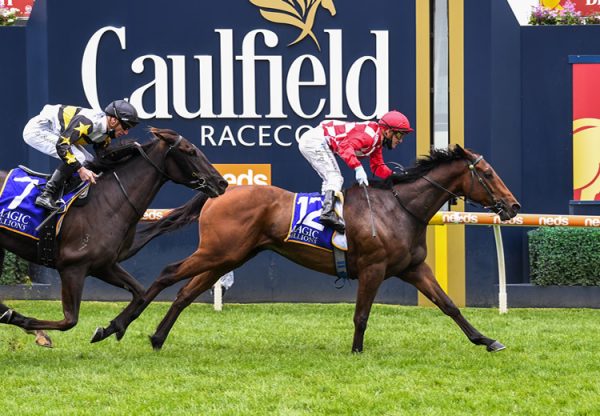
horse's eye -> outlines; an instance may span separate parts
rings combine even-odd
[[[493,179],[494,176],[492,172],[491,171],[488,171],[484,172],[484,175],[486,179],[491,179],[489,180]]]

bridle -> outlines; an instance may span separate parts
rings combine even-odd
[[[499,214],[504,210],[502,202],[495,196],[488,183],[476,169],[476,165],[483,160],[483,156],[479,155],[476,159],[472,161],[466,158],[466,164],[471,176],[471,183],[469,191],[466,196],[459,196],[432,179],[425,175],[421,177],[437,188],[452,196],[452,198],[459,199],[472,206],[482,206],[483,208],[491,210],[497,214]],[[472,200],[470,197],[474,189],[475,179],[479,182],[490,198],[493,202],[493,205],[488,206],[484,206]],[[422,224],[427,225],[428,223],[417,216],[405,206],[396,190],[392,189],[392,193],[395,198],[403,209]]]
[[[139,143],[135,142],[135,146],[142,157],[162,175],[162,179],[166,181],[169,180],[176,182],[168,173],[151,159],[143,148]],[[142,213],[137,209],[131,200],[122,182],[116,172],[117,171],[113,171],[113,174],[118,184],[128,203],[139,217],[142,217]],[[189,184],[195,190],[200,190],[206,187],[206,180],[198,175],[199,174],[193,171],[192,176],[196,177],[197,179],[190,181]],[[183,138],[180,134],[177,139],[173,144],[169,146],[161,161],[161,165],[164,166],[166,162],[166,158],[172,150],[178,147],[183,139]]]
[[[497,199],[495,195],[489,186],[488,182],[482,177],[475,167],[477,163],[484,159],[481,155],[473,161],[467,164],[467,166],[470,171],[472,180],[470,189],[465,200],[470,201],[470,196],[473,190],[475,176],[477,180],[487,193],[490,198],[493,202],[493,205],[487,206],[482,206],[486,209],[493,210],[497,215],[503,211],[503,205],[501,201]],[[468,202],[471,204],[475,204],[472,202]]]
[[[144,150],[140,144],[136,143],[136,146],[139,152],[145,160],[149,162],[162,176],[166,180],[170,180],[176,182],[173,178],[162,169],[154,162],[150,158]],[[197,179],[190,181],[187,185],[193,189],[198,191],[206,187],[206,179],[202,177],[201,178],[197,172],[192,172],[192,176],[196,177]],[[171,151],[179,146],[183,138],[180,134],[177,139],[173,144],[169,146],[162,159],[161,163],[164,167],[166,159]]]

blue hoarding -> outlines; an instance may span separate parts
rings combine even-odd
[[[159,1],[87,2],[56,0],[37,0],[28,29],[28,109],[31,117],[46,103],[61,103],[102,108],[113,99],[126,98],[137,107],[145,125],[174,129],[200,147],[213,163],[239,166],[228,178],[237,183],[253,183],[253,172],[267,165],[268,183],[295,191],[318,191],[321,181],[298,151],[296,140],[303,130],[323,119],[362,120],[374,119],[392,108],[402,111],[415,122],[415,18],[414,1],[335,2],[331,0],[297,1],[226,0],[218,2]],[[238,272],[238,282],[246,274],[255,279],[240,295],[240,300],[314,299],[316,284],[328,291],[320,299],[354,298],[354,289],[335,291],[332,278],[325,280],[273,254],[262,254]],[[151,245],[125,266],[147,285],[163,266],[192,252],[197,242],[197,232],[189,229],[184,236],[168,237]],[[169,184],[159,194],[152,207],[163,208],[179,205],[191,197],[191,191]],[[409,141],[398,151],[384,154],[387,160],[406,163],[414,159],[415,141]],[[30,149],[28,161],[34,168],[49,170],[56,163]],[[387,300],[404,301],[402,293],[407,291],[410,303],[416,301],[414,290],[403,286]],[[143,139],[147,134],[138,127],[131,135]],[[354,178],[347,175],[347,186]],[[350,172],[342,166],[343,174]]]

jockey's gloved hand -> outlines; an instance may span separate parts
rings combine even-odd
[[[368,182],[367,175],[363,167],[359,166],[360,167],[355,168],[355,174],[356,180],[359,184],[360,185],[368,186]]]

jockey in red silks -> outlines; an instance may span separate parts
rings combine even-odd
[[[334,154],[339,155],[350,168],[354,169],[357,182],[362,186],[368,186],[367,174],[358,158],[369,157],[369,162],[372,173],[383,179],[387,178],[393,172],[385,165],[382,154],[382,146],[393,149],[402,142],[405,135],[413,131],[406,116],[397,111],[389,111],[377,122],[373,121],[361,122],[346,122],[334,120],[325,120],[315,127],[305,132],[299,139],[299,150],[323,180],[321,192],[325,194],[320,222],[342,233],[346,230],[343,221],[334,210],[335,200],[339,198],[343,184],[343,178]]]

